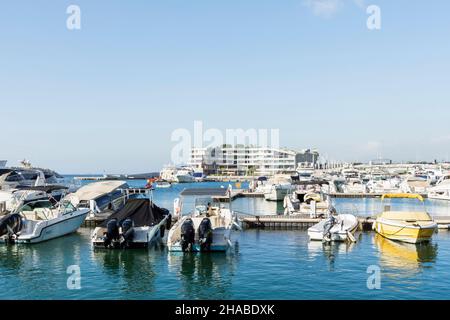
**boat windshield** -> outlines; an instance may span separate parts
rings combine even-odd
[[[63,215],[66,214],[76,211],[76,209],[74,205],[69,201],[67,200],[65,200],[61,202],[61,206],[60,207]]]

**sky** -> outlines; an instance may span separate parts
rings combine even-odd
[[[419,160],[448,160],[450,151],[450,2],[445,0],[370,0],[238,0],[216,1],[206,0],[124,1],[114,0],[28,1],[19,0],[1,3],[0,11],[0,157],[13,166],[24,157],[36,165],[52,168],[63,173],[132,173],[158,171],[171,161],[171,152],[176,144],[170,137],[175,130],[183,128],[193,131],[194,121],[202,121],[205,129],[279,129],[281,146],[294,149],[315,148],[328,160],[367,161],[381,157],[396,161]],[[69,30],[66,25],[68,5],[78,5],[81,11],[81,30]],[[370,15],[365,11],[369,5],[377,5],[381,11],[381,30],[368,30],[366,22]]]

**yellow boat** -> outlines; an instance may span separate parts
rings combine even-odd
[[[386,207],[384,212],[378,216],[374,224],[374,230],[383,237],[393,240],[409,243],[420,243],[430,241],[437,228],[437,224],[433,220],[431,216],[425,211],[390,211],[390,207]],[[424,201],[423,197],[417,194],[387,194],[382,196],[382,201],[388,198],[400,198],[417,199],[422,202]]]

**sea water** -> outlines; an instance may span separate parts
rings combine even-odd
[[[0,246],[0,299],[353,299],[450,299],[450,231],[439,231],[434,237],[432,243],[418,246],[392,242],[371,232],[361,232],[356,235],[358,242],[350,245],[345,243],[326,245],[319,242],[309,242],[306,230],[247,230],[233,233],[233,247],[228,253],[194,254],[170,253],[163,246],[149,250],[93,250],[90,244],[90,228],[81,228],[77,233],[36,245]],[[339,212],[353,213],[362,216],[372,216],[382,208],[380,199],[334,199]],[[282,205],[262,199],[241,198],[233,202],[233,209],[243,212],[257,214],[282,214]],[[197,183],[185,185],[175,185],[169,189],[158,189],[153,192],[154,201],[159,205],[172,210],[173,201],[185,187],[228,187],[228,183]],[[434,215],[450,216],[450,203],[442,201],[426,201],[427,209]],[[79,285],[75,288],[70,285],[71,265],[79,269]],[[402,200],[395,203],[407,209],[418,207],[414,200]],[[145,185],[145,181],[130,181],[130,186],[141,187]],[[379,281],[378,290],[370,285],[375,275]],[[379,274],[373,274],[371,270],[379,270]]]

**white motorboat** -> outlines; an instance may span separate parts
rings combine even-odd
[[[16,188],[8,190],[9,191],[0,190],[0,203],[4,203],[4,207],[6,211],[10,212],[14,211],[19,205],[27,204],[26,203],[39,200],[50,200],[54,204],[60,201],[65,194],[68,188],[64,186],[54,185],[48,185],[46,186],[37,186],[35,187],[19,186]]]
[[[153,203],[150,199],[130,199],[121,210],[113,214],[92,232],[92,243],[95,248],[147,248],[154,244],[159,243],[165,235],[165,230],[170,228],[171,220],[171,215],[167,209],[160,208]]]
[[[160,175],[160,179],[171,183],[178,182],[176,178],[177,168],[174,166],[167,165],[161,170]]]
[[[331,215],[328,219],[323,220],[317,224],[312,227],[308,229],[308,234],[311,240],[318,241],[324,241],[328,242],[333,241],[345,241],[349,239],[353,241],[353,234],[357,229],[359,224],[358,220],[354,215],[348,214],[340,214],[336,216]]]
[[[396,191],[392,192],[384,192],[387,193],[402,193],[423,194],[427,194],[430,187],[430,183],[428,179],[425,177],[411,176],[406,179],[401,183],[400,188],[400,192]]]
[[[286,196],[294,189],[292,185],[292,179],[290,176],[282,175],[276,175],[268,180],[264,185],[262,189],[264,194],[264,198],[269,201],[283,201]]]
[[[359,179],[349,179],[346,183],[341,186],[343,193],[350,194],[364,194],[368,192],[368,189],[366,185]]]
[[[173,187],[171,186],[173,185],[169,182],[165,181],[157,181],[155,185],[156,188],[159,189],[165,189]]]
[[[62,201],[55,206],[48,200],[38,200],[27,203],[0,219],[0,237],[7,242],[12,243],[20,243],[31,244],[38,243],[67,235],[77,231],[89,213],[89,209],[77,209],[68,201]]]
[[[239,229],[240,227],[236,221],[236,217],[226,203],[219,202],[216,197],[225,197],[229,194],[227,189],[186,189],[181,194],[182,200],[176,199],[175,212],[179,215],[179,219],[169,232],[167,241],[168,251],[191,252],[215,252],[213,251],[225,252],[232,245],[230,237],[234,226]],[[194,211],[186,215],[182,215],[184,198],[193,196],[194,200]]]
[[[395,178],[389,178],[391,179],[383,178],[374,178],[367,183],[367,188],[370,193],[379,193],[377,194],[392,193],[399,192],[400,190],[400,180]]]
[[[49,169],[37,168],[33,167],[27,160],[23,160],[20,167],[14,167],[8,168],[4,167],[0,167],[0,189],[7,191],[15,188],[19,186],[42,186],[50,184],[57,184],[62,183],[63,177],[54,171]]]
[[[196,181],[196,179],[194,175],[194,170],[190,168],[185,167],[183,168],[178,169],[175,175],[176,181],[179,183],[191,183]]]
[[[293,192],[284,198],[285,215],[308,215],[313,218],[320,217],[326,217],[335,212],[335,210],[331,203],[329,196],[322,191],[329,189],[324,187],[330,185],[327,181],[300,181],[296,183],[297,189]]]
[[[450,174],[445,174],[447,175],[443,175],[437,183],[436,186],[429,189],[428,198],[434,200],[445,200],[450,201]]]

